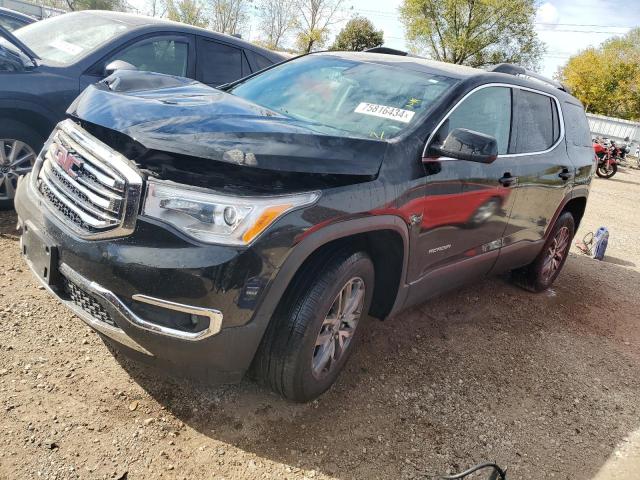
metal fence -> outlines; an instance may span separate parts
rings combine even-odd
[[[640,123],[601,115],[587,114],[592,137],[604,137],[622,142],[628,137],[632,143],[640,144]]]
[[[65,11],[60,9],[36,5],[20,0],[0,0],[0,7],[6,8],[32,16],[38,19],[42,19],[65,13]]]

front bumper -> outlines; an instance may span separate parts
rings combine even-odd
[[[274,273],[272,254],[267,262],[253,249],[238,250],[230,247],[196,245],[155,224],[140,219],[135,232],[129,237],[100,241],[82,240],[69,231],[49,211],[27,177],[20,182],[16,195],[15,206],[23,229],[35,231],[57,246],[56,270],[59,278],[54,282],[43,280],[41,272],[33,271],[48,290],[97,332],[136,357],[170,369],[175,373],[201,377],[217,382],[234,382],[240,380],[249,366],[261,339],[265,325],[252,320],[269,279]],[[207,328],[191,332],[173,329],[155,321],[154,312],[169,317],[173,314],[190,315],[207,320]],[[33,269],[27,252],[26,259]]]

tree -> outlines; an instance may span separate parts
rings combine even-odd
[[[84,10],[98,10],[121,11],[128,11],[128,5],[125,0],[66,0],[66,4],[69,10],[73,11]]]
[[[67,4],[66,0],[35,0],[33,3],[39,6],[56,8],[59,9],[68,10],[69,8],[68,4]]]
[[[401,18],[406,30],[408,39],[414,51],[422,51],[436,60],[479,67],[504,62],[515,63],[531,68],[536,68],[544,52],[544,45],[537,37],[534,26],[536,12],[535,0],[403,0],[400,10]]]
[[[287,33],[293,29],[296,25],[295,12],[295,0],[262,0],[258,7],[259,28],[262,34],[261,44],[267,48],[275,50],[280,49]]]
[[[360,51],[367,49],[381,46],[384,42],[382,30],[375,30],[374,26],[370,20],[364,17],[355,17],[348,21],[344,28],[340,31],[331,47],[332,50],[337,50]]]
[[[338,21],[337,15],[341,6],[342,0],[296,0],[296,7],[299,17],[296,42],[298,50],[302,53],[308,53],[317,47],[323,46],[326,42],[329,31],[329,27]]]
[[[160,0],[147,0],[145,8],[143,11],[143,14],[153,17],[163,17],[168,14],[168,3],[172,3],[170,1]]]
[[[166,4],[167,10],[167,17],[171,20],[188,24],[205,28],[209,23],[203,12],[203,9],[197,0],[167,0]]]
[[[591,112],[625,119],[640,120],[640,27],[629,31],[626,35],[607,40],[599,48],[589,48],[570,58],[566,65],[560,68],[557,78],[571,89],[573,94],[582,102],[587,110]]]
[[[242,33],[250,21],[250,17],[248,13],[248,6],[249,0],[214,0],[211,2],[210,21],[210,25],[213,30],[218,32],[232,35]]]

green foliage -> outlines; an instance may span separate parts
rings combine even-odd
[[[296,9],[295,0],[260,0],[257,11],[257,15],[259,19],[258,27],[261,37],[258,42],[263,46],[270,49],[277,50],[281,49],[286,41],[287,34],[296,27]]]
[[[297,12],[297,20],[295,29],[296,37],[296,48],[299,53],[308,53],[315,49],[322,47],[326,43],[331,25],[338,21],[339,13],[341,6],[343,0],[296,0],[295,4]]]
[[[230,34],[230,35],[243,33],[249,26],[250,20],[249,9],[251,5],[251,0],[207,0],[207,8],[210,13],[210,26],[212,30],[222,33]]]
[[[400,12],[412,50],[425,53],[436,60],[479,67],[504,62],[519,64],[531,68],[537,68],[544,51],[544,47],[537,37],[534,27],[536,11],[535,0],[403,0]]]
[[[73,11],[86,10],[98,10],[121,11],[128,11],[128,6],[126,0],[66,0],[67,8]]]
[[[308,53],[312,51],[314,47],[322,47],[327,41],[328,32],[324,29],[314,29],[312,30],[299,30],[296,36],[296,51],[302,53]]]
[[[201,6],[197,0],[167,0],[166,4],[167,10],[167,15],[168,19],[179,22],[205,28],[208,24],[208,20],[204,14]]]
[[[589,112],[631,120],[640,120],[640,27],[629,31],[626,35],[607,40],[599,48],[589,48],[570,58],[566,65],[559,70],[557,78],[568,86]]]
[[[370,20],[364,17],[355,17],[348,21],[344,28],[340,31],[331,47],[331,50],[361,51],[370,48],[381,46],[384,42],[382,30],[375,30],[374,26]]]

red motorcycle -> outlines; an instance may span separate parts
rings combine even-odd
[[[593,146],[597,163],[596,174],[602,178],[611,178],[617,173],[617,159],[615,153],[615,146],[606,146],[594,141]]]
[[[628,136],[624,141],[627,143],[617,144],[611,139],[612,153],[616,159],[616,163],[624,167],[628,166],[626,159],[626,154],[630,153],[629,138]]]

